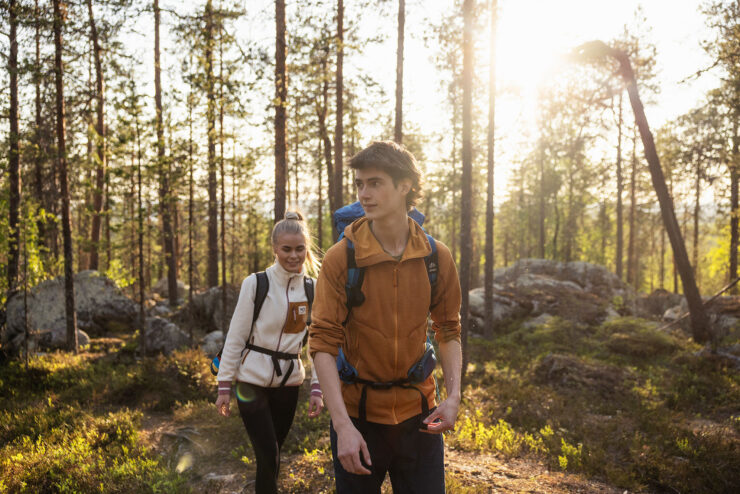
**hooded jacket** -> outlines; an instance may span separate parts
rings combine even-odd
[[[424,354],[429,315],[437,342],[460,340],[460,311],[461,293],[457,272],[449,248],[437,241],[439,272],[433,298],[424,259],[432,251],[426,234],[414,220],[408,219],[410,236],[399,262],[384,250],[371,231],[367,218],[360,218],[344,229],[345,238],[330,248],[325,255],[318,279],[309,337],[311,356],[320,351],[336,356],[341,346],[350,364],[357,369],[360,378],[380,382],[386,382],[404,378],[409,370]],[[367,389],[367,421],[384,424],[397,424],[420,413],[420,397],[418,391],[397,387],[386,389]],[[362,305],[353,307],[345,327],[343,323],[347,317],[345,285],[347,281],[347,238],[354,243],[356,265],[365,269],[362,291],[366,299]],[[342,383],[343,398],[350,416],[357,417],[362,385]],[[430,377],[417,386],[426,397],[430,408],[436,405],[434,378]]]
[[[269,289],[251,335],[251,344],[279,352],[300,354],[305,334],[308,311],[308,303],[304,287],[304,270],[299,273],[288,272],[277,262],[265,270],[270,284]],[[237,304],[232,317],[225,342],[217,378],[220,390],[229,387],[234,379],[263,387],[279,387],[282,377],[277,377],[272,359],[269,355],[244,348],[251,329],[257,283],[256,275],[252,274],[243,280]],[[300,385],[305,377],[305,369],[299,357],[293,371],[285,385],[291,386]],[[282,372],[286,372],[291,364],[286,360],[278,360]],[[312,384],[319,382],[312,368]]]

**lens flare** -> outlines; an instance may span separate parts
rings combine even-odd
[[[256,394],[253,387],[247,383],[239,382],[236,388],[236,396],[238,400],[244,403],[248,403],[254,401],[256,397]]]
[[[189,469],[193,466],[194,462],[194,457],[192,453],[186,452],[180,459],[175,470],[179,473],[181,473]]]

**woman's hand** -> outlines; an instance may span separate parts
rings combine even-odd
[[[219,414],[225,417],[229,417],[231,414],[230,408],[230,404],[231,394],[219,394],[216,403],[217,410]]]
[[[320,414],[324,407],[323,399],[322,396],[312,394],[309,399],[309,403],[308,416],[311,418],[315,418]]]

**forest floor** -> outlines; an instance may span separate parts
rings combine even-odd
[[[468,349],[469,361],[465,390],[455,431],[445,434],[447,491],[452,493],[517,492],[540,493],[604,492],[709,493],[740,492],[740,373],[733,359],[706,352],[683,334],[657,331],[655,323],[625,317],[593,327],[556,319],[532,328],[515,321],[489,338],[471,337]],[[137,358],[135,337],[128,335],[94,339],[79,355],[58,352],[32,357],[28,366],[13,360],[0,366],[0,492],[221,493],[253,492],[255,459],[233,401],[229,419],[218,416],[213,405],[215,382],[208,369],[207,358],[197,349],[180,350],[168,357]],[[333,492],[333,483],[327,412],[316,419],[307,418],[307,390],[304,384],[293,426],[281,456],[280,492]],[[738,351],[739,331],[718,342],[726,351]],[[383,492],[392,492],[387,481]]]

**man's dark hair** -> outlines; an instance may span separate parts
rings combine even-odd
[[[402,145],[392,141],[374,141],[367,147],[353,156],[349,162],[349,167],[355,170],[370,168],[377,168],[390,175],[396,188],[401,179],[408,178],[411,182],[411,189],[406,197],[407,210],[416,205],[418,200],[422,197],[422,181],[421,174],[414,155]]]

